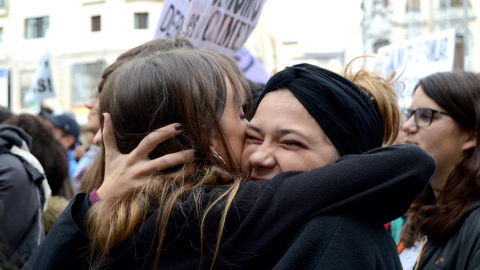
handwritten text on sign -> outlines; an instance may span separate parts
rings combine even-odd
[[[387,64],[389,70],[395,70],[398,74],[402,74],[399,80],[405,83],[405,90],[402,95],[400,102],[401,107],[406,108],[410,106],[413,89],[420,79],[433,73],[445,71],[451,71],[453,68],[455,44],[455,30],[448,30],[410,39],[401,43],[397,43],[383,47],[378,50],[378,54],[386,58]]]
[[[265,0],[194,0],[191,3],[187,17],[182,30],[190,40],[200,48],[212,50],[224,53],[232,56],[241,49],[243,45],[254,29],[260,16]]]

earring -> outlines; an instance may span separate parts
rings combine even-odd
[[[226,165],[226,163],[222,157],[215,153],[212,154],[216,157],[215,158],[219,159],[224,163],[222,164]]]

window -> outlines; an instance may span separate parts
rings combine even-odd
[[[93,32],[100,31],[101,29],[101,17],[99,16],[92,16],[91,19],[91,31]]]
[[[101,75],[106,66],[105,62],[101,61],[97,61],[99,62],[74,64],[72,67],[72,87],[73,91],[72,96],[72,106],[83,106],[91,97],[94,94],[101,79]]]
[[[463,6],[463,0],[441,0],[440,3],[440,8],[442,9],[446,9],[448,6],[453,7],[459,7]]]
[[[135,29],[147,29],[149,28],[148,21],[149,14],[147,13],[135,13],[134,16],[135,25],[134,26]]]
[[[412,11],[413,12],[419,12],[420,10],[420,0],[406,0],[406,10],[404,11],[408,12]]]
[[[0,8],[6,8],[7,6],[7,1],[9,0],[0,0]]]
[[[26,39],[42,38],[45,37],[46,31],[48,30],[49,26],[49,17],[42,17],[38,18],[34,18],[26,19],[25,22],[25,27]]]

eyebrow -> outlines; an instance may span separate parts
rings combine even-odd
[[[275,132],[275,134],[279,136],[283,136],[289,134],[294,134],[301,137],[309,143],[313,144],[313,142],[309,137],[302,133],[297,130],[293,129],[277,129]],[[259,133],[262,133],[262,131],[259,127],[249,124],[247,124],[247,128]]]

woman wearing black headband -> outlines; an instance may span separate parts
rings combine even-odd
[[[400,124],[400,115],[392,80],[393,74],[386,80],[381,77],[362,69],[354,74],[348,66],[346,75],[350,80],[333,72],[308,64],[300,64],[285,69],[274,75],[265,86],[258,100],[255,115],[247,126],[247,138],[242,157],[242,167],[249,172],[252,179],[257,180],[270,179],[283,171],[308,171],[333,163],[342,156],[365,153],[369,150],[393,143],[398,135]],[[381,222],[382,213],[373,210],[369,216],[353,205],[344,209],[343,213],[349,215],[312,215],[299,223],[297,234],[292,237],[283,257],[276,266],[280,269],[300,268],[305,269],[401,269],[395,244]],[[391,164],[387,161],[368,165],[377,168],[382,166],[385,170],[400,169],[410,160],[405,160],[397,164]],[[365,167],[361,173],[370,174],[370,168]],[[351,181],[346,177],[343,181]]]
[[[288,267],[287,256],[295,254],[295,240],[301,227],[314,217],[322,214],[355,212],[381,224],[402,215],[426,185],[435,168],[434,160],[426,152],[415,146],[399,146],[380,148],[383,139],[365,137],[382,136],[381,118],[373,124],[359,122],[374,119],[376,112],[373,104],[364,114],[373,114],[348,123],[365,126],[345,139],[351,140],[358,135],[357,142],[339,150],[339,155],[348,154],[333,164],[306,172],[285,172],[265,181],[251,181],[246,177],[240,178],[238,153],[243,147],[237,148],[240,137],[229,136],[240,129],[245,133],[240,104],[243,89],[242,78],[237,78],[230,61],[213,53],[176,50],[131,60],[123,64],[105,79],[105,94],[100,95],[100,110],[104,113],[103,146],[106,155],[96,160],[106,168],[90,175],[101,179],[97,192],[77,195],[50,232],[48,237],[27,263],[36,269],[73,268],[88,266],[93,253],[92,264],[95,268],[128,269],[145,268],[188,269],[196,268],[235,269],[266,269]],[[392,269],[399,266],[393,257],[386,258],[384,264],[374,262],[375,258],[364,256],[368,260],[358,262],[357,267]],[[329,260],[332,249],[327,250],[313,267],[341,268],[348,265],[337,263],[345,260]],[[163,169],[182,160],[179,150],[195,148],[195,154],[184,167],[175,167],[166,173]],[[360,108],[372,100],[358,88],[352,85],[344,91],[356,91]],[[322,242],[313,244],[330,246],[326,232]],[[157,145],[178,133],[177,140]],[[164,125],[171,122],[184,124],[183,129],[178,125]],[[62,254],[61,261],[50,254]],[[146,123],[140,128],[136,128],[136,122]],[[318,246],[300,251],[316,251]],[[338,117],[338,125],[347,120]],[[312,266],[295,265],[300,269]],[[334,85],[345,83],[339,79]],[[356,250],[360,254],[370,251]]]

